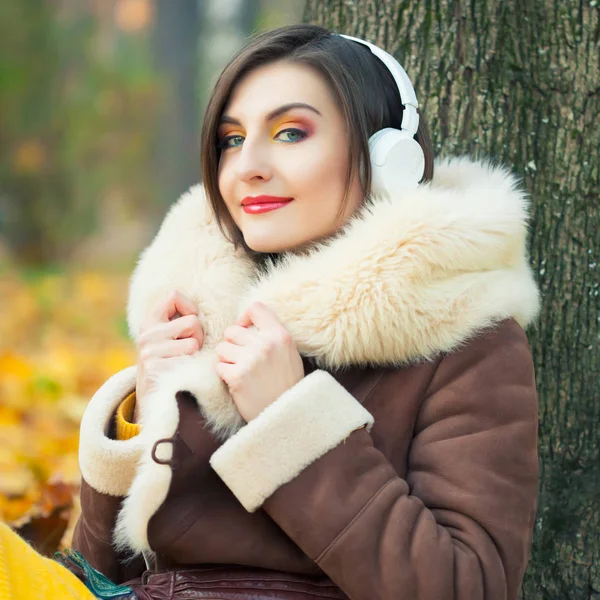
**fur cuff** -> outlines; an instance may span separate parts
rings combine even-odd
[[[79,451],[79,464],[82,475],[86,482],[100,493],[116,496],[124,496],[128,491],[136,471],[136,466],[142,452],[141,441],[138,437],[123,441],[110,439],[107,435],[114,415],[119,405],[135,388],[137,367],[133,366],[123,370],[112,377],[98,390],[89,403],[81,421]]]
[[[345,440],[351,432],[365,425],[370,428],[373,423],[372,415],[327,372],[318,370],[305,377],[223,444],[211,457],[210,464],[248,512],[253,512],[281,486],[295,478],[309,465]]]

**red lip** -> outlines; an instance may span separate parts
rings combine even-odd
[[[242,206],[245,206],[257,204],[261,204],[261,205],[273,203],[279,203],[291,201],[294,198],[286,197],[281,197],[265,195],[261,195],[252,197],[251,196],[245,197],[242,201]]]
[[[285,206],[291,202],[293,198],[278,197],[274,196],[260,195],[262,196],[247,197],[242,200],[242,206],[245,213],[250,214],[259,214],[276,210]]]

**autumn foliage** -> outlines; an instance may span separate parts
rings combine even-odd
[[[80,476],[77,458],[80,419],[91,396],[111,374],[135,362],[135,349],[127,338],[124,311],[128,276],[102,273],[60,273],[29,276],[9,271],[0,274],[0,297],[2,301],[0,326],[0,518],[14,527],[44,553],[69,545],[78,510],[77,500]]]

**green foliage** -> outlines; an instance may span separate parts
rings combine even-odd
[[[155,133],[153,123],[158,102],[157,79],[150,67],[147,41],[138,39],[130,43],[117,32],[100,31],[96,18],[82,10],[61,11],[55,4],[40,0],[4,0],[0,5],[0,234],[6,236],[22,261],[32,263],[66,258],[76,242],[96,227],[104,200],[116,194],[133,202],[151,195],[152,185],[147,175]]]

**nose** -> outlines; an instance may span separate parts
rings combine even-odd
[[[272,176],[272,169],[269,163],[268,151],[256,143],[252,143],[247,138],[238,154],[235,168],[237,176],[242,182],[261,181],[268,181]]]

